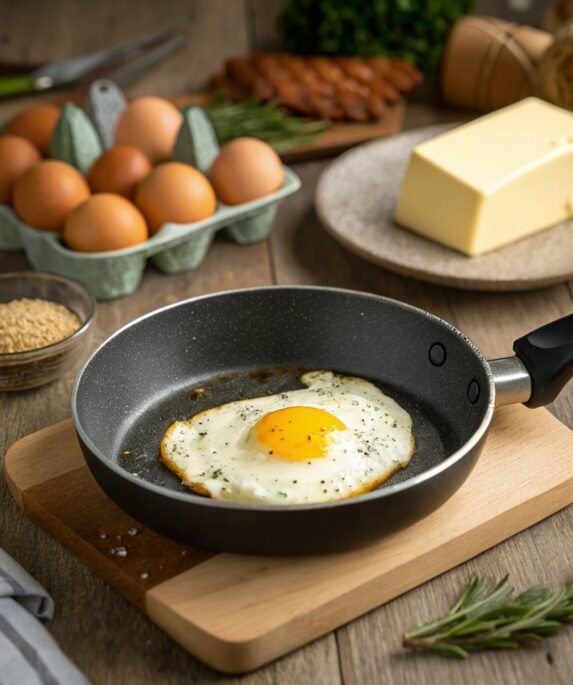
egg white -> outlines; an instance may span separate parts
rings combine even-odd
[[[167,430],[161,443],[161,460],[193,490],[217,499],[248,503],[285,504],[317,503],[350,497],[371,490],[409,463],[415,451],[411,417],[399,404],[369,382],[360,378],[337,375],[329,371],[314,371],[304,374],[300,380],[307,388],[274,395],[228,403],[202,413],[188,420],[175,422]],[[259,418],[284,407],[312,407],[326,410],[345,424],[346,430],[335,430],[330,434],[326,456],[302,461],[286,461],[272,457],[272,452],[259,442],[254,429]]]

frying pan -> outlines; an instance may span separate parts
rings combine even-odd
[[[125,512],[160,532],[202,548],[257,554],[323,553],[362,545],[426,516],[449,498],[465,481],[480,454],[496,405],[521,402],[532,408],[550,403],[573,374],[573,315],[547,325],[514,342],[515,356],[488,362],[472,342],[450,324],[433,315],[400,302],[369,294],[321,287],[269,287],[228,292],[191,299],[157,310],[125,326],[103,343],[86,362],[75,383],[72,400],[72,416],[86,462],[100,486]],[[171,423],[222,403],[300,388],[299,379],[304,370],[325,369],[370,380],[410,412],[417,449],[411,464],[374,491],[347,500],[307,505],[254,505],[216,501],[191,492],[159,460],[159,446],[163,433]]]

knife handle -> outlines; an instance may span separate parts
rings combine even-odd
[[[0,77],[0,97],[5,97],[35,92],[36,90],[34,78],[28,74],[22,74],[24,75],[8,76],[4,76]]]

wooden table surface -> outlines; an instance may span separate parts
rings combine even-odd
[[[400,647],[400,633],[415,623],[443,613],[473,572],[498,577],[509,571],[518,589],[541,582],[558,585],[573,581],[573,508],[569,508],[474,559],[251,675],[235,678],[217,674],[184,651],[19,511],[1,480],[0,485],[0,544],[40,581],[56,600],[56,617],[47,626],[67,654],[95,684],[200,683],[288,684],[452,683],[571,683],[573,668],[573,628],[533,649],[477,655],[465,662],[407,654]],[[99,304],[94,345],[131,319],[160,306],[202,293],[267,284],[319,284],[380,293],[427,309],[451,321],[475,341],[490,358],[510,354],[512,341],[526,330],[573,311],[573,292],[570,283],[526,294],[479,294],[432,286],[399,277],[369,265],[342,250],[324,231],[313,212],[313,190],[326,161],[297,164],[304,188],[281,206],[275,231],[268,242],[245,248],[218,239],[199,270],[172,277],[149,269],[139,290],[128,298]],[[189,37],[185,48],[139,81],[129,93],[180,94],[198,88],[227,55],[272,45],[278,1],[172,0],[133,3],[128,0],[22,2],[3,5],[3,22],[0,31],[0,59],[53,59],[92,49],[164,26],[174,26]],[[69,416],[72,375],[41,389],[17,394],[0,394],[0,455],[18,438]],[[459,118],[457,114],[420,104],[411,104],[406,121],[407,128]],[[573,427],[573,383],[550,409],[563,421]],[[25,259],[19,254],[0,253],[0,272],[28,268]],[[29,101],[21,99],[0,106],[1,120]]]

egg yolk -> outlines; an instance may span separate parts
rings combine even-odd
[[[321,458],[326,456],[330,435],[333,431],[346,429],[345,424],[327,411],[316,408],[304,406],[293,406],[271,412],[263,416],[256,424],[256,436],[260,444],[267,448],[272,456],[283,460],[295,462]]]

